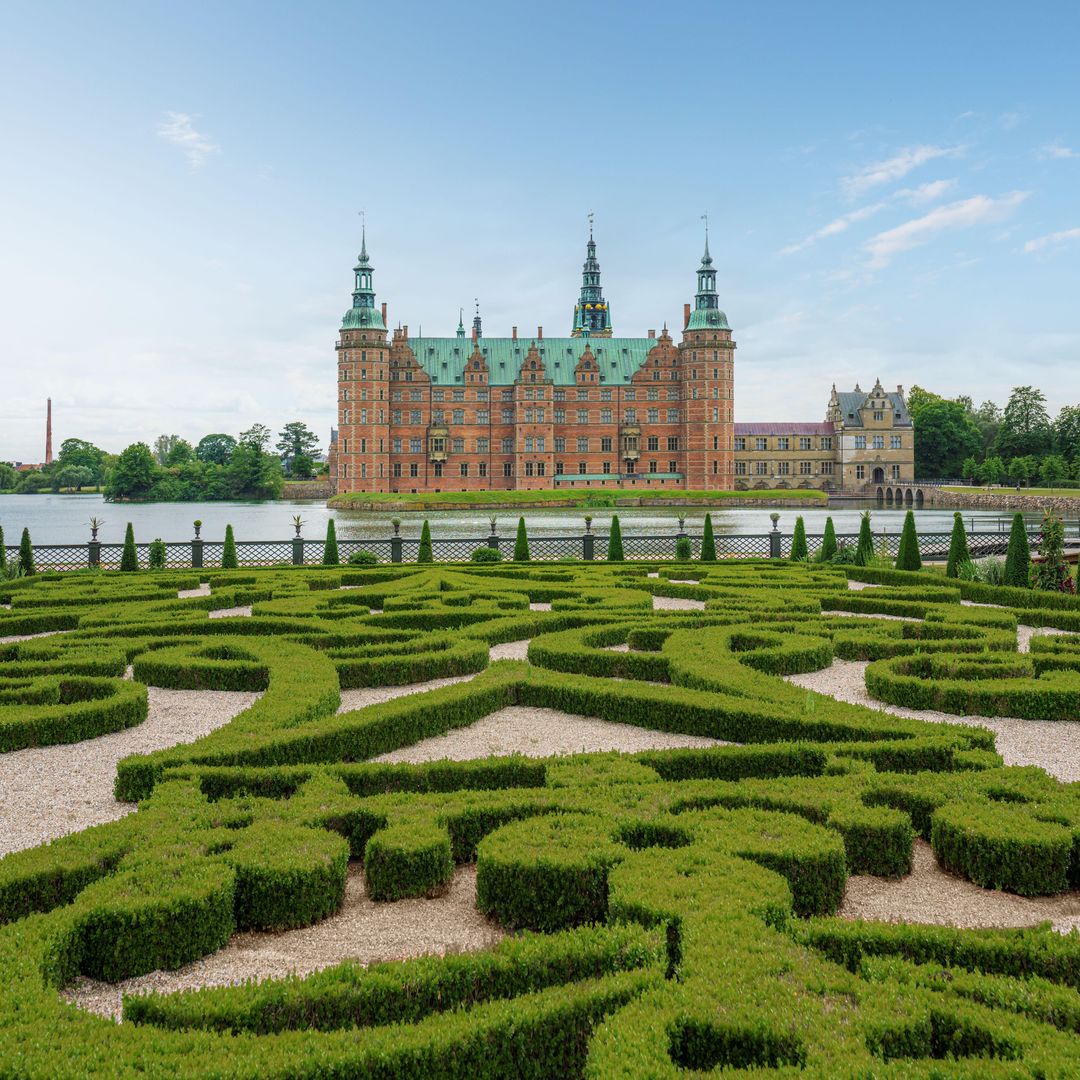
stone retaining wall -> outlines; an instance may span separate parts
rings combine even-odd
[[[930,487],[922,488],[924,495],[924,505],[968,509],[1040,512],[1051,510],[1063,517],[1074,517],[1080,515],[1080,489],[1075,497],[1029,495],[1001,489],[990,490],[974,488],[970,491],[959,492]]]

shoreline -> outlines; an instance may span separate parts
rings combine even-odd
[[[420,495],[392,500],[378,500],[350,495],[340,495],[330,498],[326,504],[329,509],[374,512],[452,511],[576,508],[586,510],[662,507],[713,508],[827,507],[830,501],[825,494],[815,495],[802,491],[789,495],[772,492],[766,497],[718,492],[712,495],[698,497],[673,494],[669,496],[621,495],[591,502],[584,492],[579,498],[568,494],[553,498],[529,498],[521,499],[491,498],[462,500],[447,492],[445,496]]]

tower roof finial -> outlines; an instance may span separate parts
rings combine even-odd
[[[366,248],[366,215],[364,210],[360,210],[357,215],[361,217],[362,225],[362,245],[361,252],[359,257],[361,261],[368,261],[368,254]]]
[[[705,246],[702,261],[702,265],[708,266],[712,264],[711,256],[709,250],[708,212],[704,212],[701,219],[704,221],[705,229]]]
[[[589,225],[590,239],[591,241],[593,238],[593,234],[594,212],[590,211],[587,216],[588,221]]]

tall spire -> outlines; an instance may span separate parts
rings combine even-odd
[[[463,323],[463,308],[459,308],[459,321],[456,333],[458,338],[465,338],[465,329]]]
[[[600,278],[600,268],[596,255],[596,246],[593,234],[593,222],[594,214],[588,214],[589,230],[586,258],[583,266],[582,283],[579,300],[574,309],[572,337],[612,337],[612,331],[609,307],[603,296]]]
[[[713,266],[713,261],[709,251],[707,214],[702,216],[705,221],[705,247],[700,266],[697,272],[697,287],[694,308],[686,329],[702,329],[706,328],[729,329],[726,316],[720,309],[716,289],[716,271]]]
[[[386,330],[381,311],[375,304],[375,293],[373,287],[373,268],[370,262],[366,246],[366,221],[362,226],[362,245],[357,264],[353,268],[354,275],[353,306],[346,312],[342,322],[342,329],[374,328]]]
[[[473,321],[473,338],[477,340],[482,337],[482,326],[478,298],[475,298],[475,313]]]

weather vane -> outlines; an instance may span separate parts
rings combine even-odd
[[[705,223],[705,227],[706,239],[708,236],[708,213],[706,212],[700,217]]]
[[[588,221],[590,230],[590,238],[592,238],[593,232],[594,213],[590,211],[587,216]]]

